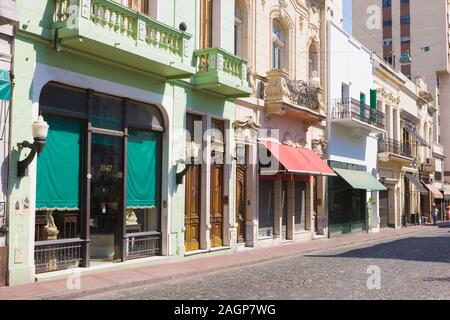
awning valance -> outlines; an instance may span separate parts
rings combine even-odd
[[[434,199],[444,199],[443,195],[434,185],[430,184],[425,184],[426,188],[430,191],[433,196]]]
[[[403,123],[402,125],[403,129],[404,129],[415,138],[418,143],[424,146],[428,147],[430,146],[428,142],[419,134],[415,128],[410,125],[406,123]]]
[[[11,98],[11,86],[10,75],[8,71],[4,70],[0,70],[0,100],[8,100],[8,102]]]
[[[276,142],[262,141],[263,145],[272,153],[285,168],[288,173],[314,175],[334,176],[336,175],[332,169],[313,151],[305,148],[297,148],[285,145]]]
[[[336,173],[349,184],[350,184],[353,189],[367,190],[374,191],[384,191],[388,189],[382,184],[373,176],[369,173],[364,171],[360,171],[350,170],[345,169],[333,168]]]
[[[49,126],[48,136],[46,140],[46,145],[41,154],[37,160],[36,204],[36,209],[41,210],[79,210],[81,161],[80,163],[81,131],[82,126],[81,121],[60,119],[46,116],[46,120]]]
[[[410,173],[405,173],[405,177],[412,183],[413,183],[423,196],[428,194],[428,191],[416,177],[414,177],[414,175]]]

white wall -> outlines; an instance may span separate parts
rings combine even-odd
[[[359,101],[361,92],[366,94],[366,103],[369,104],[370,100],[370,89],[374,88],[374,77],[372,57],[372,53],[353,38],[331,22],[328,24],[329,72],[328,90],[330,99],[332,100],[341,98],[341,90],[342,82],[350,86],[350,97],[354,98]],[[332,160],[356,164],[365,165],[370,172],[377,167],[377,139],[371,136],[365,137],[353,136],[348,128],[335,124],[329,126],[329,159]],[[332,112],[332,107],[328,109]],[[330,101],[330,107],[333,101]]]

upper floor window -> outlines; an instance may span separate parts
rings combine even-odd
[[[391,7],[392,5],[391,0],[383,0],[383,7]]]
[[[406,5],[410,3],[410,1],[408,0],[402,0],[400,1],[401,5]]]
[[[402,36],[401,39],[401,43],[410,43],[410,40],[411,42],[410,36]]]
[[[272,69],[282,69],[284,66],[284,53],[286,44],[285,43],[285,39],[282,28],[274,21],[272,31]]]
[[[235,14],[234,35],[234,54],[240,56],[242,56],[242,18],[241,11],[237,2],[236,0],[235,5]]]
[[[387,38],[382,42],[384,42],[384,46],[391,46],[393,43],[392,38]]]
[[[410,24],[410,16],[408,15],[406,16],[402,16],[400,19],[400,21],[402,25],[406,24]]]
[[[383,21],[383,25],[384,27],[388,27],[392,26],[392,20],[385,20]]]

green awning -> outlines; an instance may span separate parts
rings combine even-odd
[[[158,165],[158,136],[154,133],[130,129],[128,139],[127,177],[127,201],[126,199],[127,208],[149,208],[157,206]]]
[[[11,86],[10,75],[8,71],[4,70],[0,70],[0,100],[8,100],[8,102],[11,98]]]
[[[74,120],[65,120],[57,118],[46,117],[49,129],[46,145],[37,161],[36,209],[41,210],[79,210],[80,185],[80,158],[81,136],[81,122]]]
[[[382,184],[373,176],[369,173],[364,171],[358,171],[342,169],[334,168],[333,169],[335,172],[355,189],[358,189],[374,191],[384,191],[388,189]]]

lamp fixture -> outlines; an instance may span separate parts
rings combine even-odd
[[[44,120],[42,114],[40,114],[37,120],[33,122],[31,126],[32,128],[33,143],[26,141],[17,144],[18,148],[27,148],[31,149],[30,154],[24,159],[18,162],[17,171],[17,176],[22,177],[26,176],[27,170],[28,167],[33,160],[36,155],[40,155],[45,146],[46,141],[48,133],[49,125]]]

